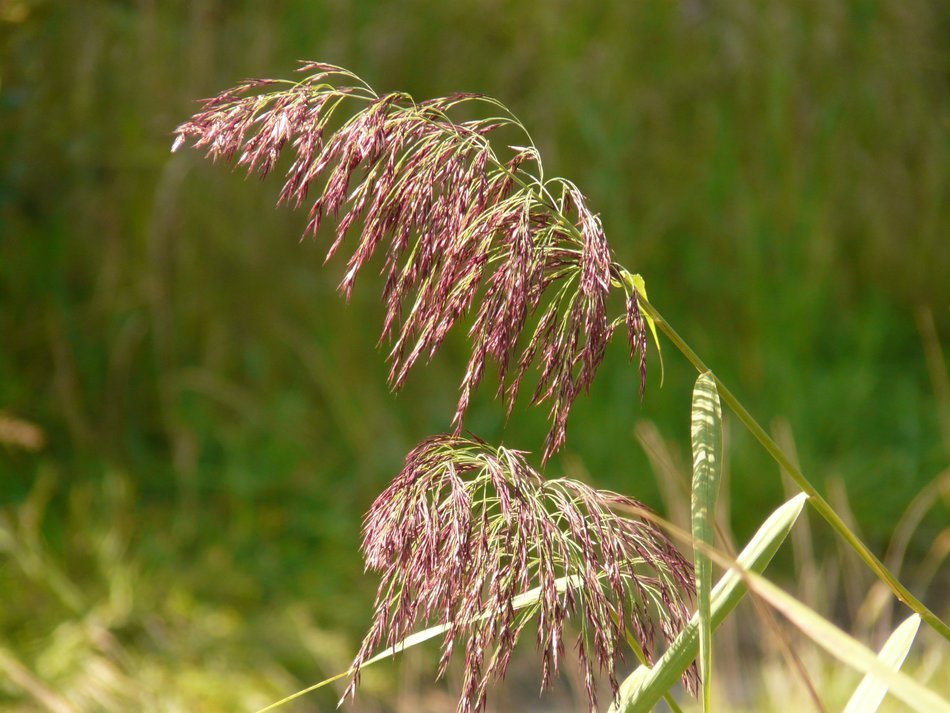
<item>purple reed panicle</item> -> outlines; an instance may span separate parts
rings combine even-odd
[[[432,358],[456,323],[468,315],[471,350],[454,419],[455,434],[427,439],[408,455],[404,469],[374,503],[365,519],[363,549],[367,568],[381,573],[374,619],[357,656],[348,694],[354,694],[360,668],[381,645],[394,646],[420,625],[437,622],[447,627],[439,671],[443,675],[456,647],[464,649],[464,681],[459,713],[483,710],[489,683],[504,677],[515,643],[535,617],[544,688],[559,669],[568,617],[578,630],[573,646],[582,664],[591,711],[595,704],[595,671],[605,671],[616,696],[616,668],[629,635],[652,661],[657,630],[668,645],[688,619],[684,598],[693,594],[692,568],[651,522],[618,514],[617,508],[643,508],[637,501],[566,479],[546,480],[528,465],[522,453],[459,437],[465,413],[490,361],[499,371],[498,394],[511,410],[529,369],[538,371],[531,402],[549,404],[551,424],[543,455],[545,461],[564,444],[568,414],[577,395],[589,388],[615,329],[625,320],[631,356],[639,355],[641,399],[646,377],[646,332],[638,294],[613,258],[601,224],[574,183],[558,178],[545,179],[540,157],[523,126],[501,104],[481,95],[461,94],[417,103],[401,92],[380,96],[353,74],[330,64],[306,63],[302,81],[251,80],[205,101],[202,110],[177,129],[173,151],[186,142],[266,177],[285,151],[292,157],[278,201],[299,209],[314,191],[305,233],[315,235],[328,215],[337,225],[326,259],[336,254],[350,233],[358,232],[340,288],[348,298],[364,265],[381,254],[385,313],[381,341],[390,340],[390,383],[399,389],[414,363]],[[508,146],[502,159],[489,139],[506,126],[524,133],[528,146]],[[606,298],[618,283],[626,290],[625,317],[608,319]],[[449,116],[461,105],[474,103],[492,108],[492,118],[456,120]],[[685,680],[694,685],[695,670]]]
[[[618,688],[616,672],[628,634],[635,638],[651,661],[656,633],[653,616],[659,618],[661,635],[668,645],[690,617],[683,595],[693,593],[692,567],[650,522],[616,513],[615,507],[645,509],[633,499],[566,479],[545,479],[527,464],[523,453],[453,436],[428,438],[407,456],[405,467],[373,504],[364,520],[363,547],[367,567],[382,574],[376,600],[374,621],[354,662],[355,673],[346,694],[355,692],[361,664],[382,646],[393,646],[422,624],[448,624],[439,674],[443,674],[456,647],[464,648],[464,683],[458,713],[484,710],[488,685],[503,678],[516,642],[531,619],[537,619],[537,645],[542,659],[542,689],[556,673],[564,651],[566,619],[572,618],[578,632],[573,646],[582,664],[590,710],[595,710],[595,669],[606,672],[615,696]],[[695,671],[688,672],[687,683],[695,684]],[[535,586],[536,598],[522,595]]]
[[[299,208],[315,189],[305,234],[316,234],[327,214],[337,221],[327,260],[341,247],[350,232],[359,232],[339,289],[348,297],[358,274],[377,252],[383,256],[385,318],[380,341],[390,340],[390,382],[397,390],[416,361],[434,356],[451,328],[467,314],[474,313],[469,335],[472,346],[453,423],[459,435],[467,408],[490,360],[500,370],[498,392],[510,410],[528,370],[536,364],[538,375],[532,402],[548,402],[552,426],[543,450],[545,461],[564,443],[568,414],[576,397],[589,387],[618,321],[607,318],[606,297],[620,276],[600,223],[575,185],[560,178],[544,179],[540,156],[528,137],[528,147],[506,146],[509,155],[501,159],[489,139],[499,128],[510,127],[529,135],[505,107],[486,97],[467,93],[417,103],[401,92],[380,96],[352,73],[332,65],[310,62],[300,68],[308,75],[300,81],[250,80],[205,101],[201,110],[177,128],[173,151],[189,139],[212,159],[224,158],[266,177],[285,150],[292,156],[279,201]],[[645,332],[636,293],[627,296],[626,319],[631,355],[640,354],[641,398],[645,381]],[[498,117],[454,121],[449,115],[462,104],[489,106]]]

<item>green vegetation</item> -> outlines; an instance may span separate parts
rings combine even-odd
[[[469,3],[265,3],[0,0],[0,412],[0,706],[20,710],[240,710],[261,707],[294,689],[347,668],[365,628],[375,586],[357,555],[360,518],[418,440],[447,428],[467,354],[461,333],[393,399],[382,359],[373,352],[381,312],[369,274],[346,310],[333,293],[344,265],[320,266],[323,245],[296,242],[305,216],[272,209],[278,183],[249,181],[168,150],[172,129],[206,97],[248,75],[286,76],[299,58],[320,58],[354,68],[380,90],[404,89],[421,98],[470,89],[502,97],[531,129],[551,171],[574,178],[601,216],[619,261],[646,275],[652,299],[757,416],[778,415],[774,436],[864,539],[938,615],[947,615],[947,464],[950,457],[950,396],[941,339],[948,333],[950,291],[947,52],[938,2],[601,3],[580,5]],[[696,371],[667,347],[665,386],[653,367],[645,404],[638,405],[635,370],[615,343],[588,397],[579,399],[569,422],[570,439],[549,467],[640,498],[688,527],[689,493],[677,491],[687,456],[689,395]],[[796,577],[799,598],[826,614],[838,613],[856,637],[877,644],[904,617],[815,517],[815,529],[792,532],[793,562],[779,554],[770,578]],[[726,438],[725,533],[744,543],[784,497],[774,465],[735,422]],[[434,667],[407,659],[396,699],[394,665],[366,671],[361,702],[440,711],[454,705],[427,688]],[[486,387],[473,404],[467,426],[492,442],[541,445],[547,426],[542,411],[521,409],[506,426]],[[947,653],[921,630],[924,658],[910,657],[911,674],[921,681]],[[859,681],[856,675],[837,693],[819,684],[827,706],[846,701]],[[825,684],[840,677],[825,659],[805,666]],[[336,698],[316,695],[299,710],[330,708]],[[762,656],[763,688],[768,688],[773,635]],[[731,685],[718,677],[713,696],[724,697]]]

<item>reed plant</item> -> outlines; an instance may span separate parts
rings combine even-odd
[[[596,213],[573,181],[547,175],[529,131],[501,102],[470,93],[419,102],[401,92],[379,95],[355,74],[330,64],[306,62],[299,81],[250,80],[209,99],[195,115],[177,128],[173,151],[186,143],[265,177],[290,153],[279,203],[309,210],[305,235],[317,236],[327,217],[336,223],[326,260],[353,242],[339,290],[349,299],[359,273],[372,263],[381,267],[385,314],[379,342],[387,345],[391,386],[399,390],[414,365],[433,359],[454,327],[466,330],[470,350],[449,432],[426,439],[407,456],[404,468],[375,501],[364,520],[362,549],[366,567],[381,574],[373,620],[350,670],[309,689],[349,676],[345,697],[355,695],[363,668],[427,639],[442,636],[442,655],[437,674],[444,675],[457,648],[465,651],[458,711],[484,711],[491,682],[504,678],[514,646],[533,620],[544,688],[559,671],[570,624],[590,711],[598,707],[596,676],[602,672],[611,686],[610,710],[649,710],[662,696],[676,709],[670,690],[677,678],[702,695],[703,709],[711,709],[712,634],[746,591],[778,610],[807,635],[871,678],[854,695],[878,702],[886,689],[917,710],[950,710],[938,694],[897,671],[902,655],[875,656],[868,648],[759,576],[808,502],[891,592],[944,639],[950,640],[950,627],[920,602],[877,557],[650,302],[643,278],[616,261]],[[644,395],[649,341],[660,347],[660,331],[699,371],[692,408],[693,479],[690,533],[680,531],[631,497],[544,475],[530,465],[525,453],[464,435],[464,417],[490,366],[497,370],[495,391],[510,418],[525,384],[532,382],[530,402],[548,409],[549,431],[542,448],[542,466],[564,445],[571,406],[589,388],[616,331],[623,329]],[[713,547],[722,451],[721,400],[802,491],[767,518],[752,541],[735,557]],[[642,665],[621,683],[619,673],[626,648]],[[910,647],[917,618],[897,632],[893,648]],[[691,564],[672,543],[678,539],[694,552]],[[713,562],[728,571],[714,587]],[[304,694],[304,690],[263,709],[269,710]]]

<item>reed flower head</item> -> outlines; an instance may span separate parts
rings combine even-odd
[[[528,465],[522,452],[491,447],[480,441],[450,436],[429,438],[407,456],[405,467],[373,504],[365,519],[363,549],[367,568],[381,573],[373,623],[354,663],[356,672],[347,693],[357,686],[360,666],[382,645],[393,646],[423,623],[448,624],[439,674],[443,674],[456,647],[464,647],[464,685],[458,708],[461,713],[483,710],[488,684],[504,676],[514,645],[532,618],[537,620],[537,644],[542,658],[542,687],[547,686],[564,653],[565,623],[571,617],[579,630],[573,645],[585,672],[585,682],[591,710],[595,709],[595,674],[597,669],[606,672],[615,695],[617,691],[616,666],[628,635],[634,636],[650,659],[655,642],[655,617],[668,644],[689,618],[684,598],[693,592],[692,567],[651,523],[616,513],[615,507],[644,508],[635,500],[566,479],[546,480]]]
[[[250,80],[204,102],[203,109],[178,128],[173,150],[189,139],[214,159],[225,158],[263,176],[273,170],[281,153],[288,149],[293,158],[285,177],[279,201],[299,208],[317,186],[305,233],[315,234],[327,214],[336,218],[336,233],[326,258],[338,251],[351,229],[358,234],[339,289],[349,297],[358,273],[376,253],[381,253],[386,313],[380,341],[390,340],[391,384],[399,389],[413,363],[434,356],[451,328],[466,314],[473,314],[469,334],[472,346],[453,423],[460,434],[467,407],[489,360],[499,369],[498,394],[511,406],[533,364],[538,373],[532,402],[549,404],[552,426],[545,445],[545,460],[564,443],[567,417],[575,398],[589,387],[615,328],[624,320],[609,320],[605,301],[619,274],[599,221],[576,186],[561,178],[545,179],[540,157],[523,126],[502,105],[486,97],[466,93],[417,103],[403,93],[379,95],[352,73],[331,65],[306,62],[302,81]],[[645,378],[645,334],[636,293],[627,292],[626,320],[632,354],[640,355],[641,397]],[[500,156],[489,139],[505,126],[523,132],[527,146],[506,146]],[[488,106],[496,116],[480,119],[453,120],[460,104]]]

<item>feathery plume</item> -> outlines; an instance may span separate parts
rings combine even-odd
[[[189,140],[213,159],[222,158],[266,177],[285,150],[293,156],[278,201],[299,208],[317,185],[305,233],[315,235],[327,215],[337,220],[327,259],[339,250],[349,232],[359,232],[339,289],[348,297],[361,270],[377,252],[383,260],[385,318],[380,340],[390,340],[390,382],[397,390],[416,361],[432,359],[452,327],[466,314],[474,313],[469,335],[472,346],[453,423],[460,434],[464,416],[489,360],[499,369],[498,393],[511,409],[527,371],[535,364],[538,374],[532,402],[550,404],[551,429],[545,444],[545,461],[564,443],[568,413],[577,396],[588,389],[615,328],[624,320],[609,320],[606,303],[611,286],[621,281],[601,224],[575,185],[561,178],[545,179],[540,157],[524,127],[502,104],[481,95],[462,94],[416,103],[404,92],[379,95],[352,73],[331,65],[308,61],[300,69],[308,75],[300,81],[250,80],[205,101],[202,110],[177,128],[173,151]],[[631,355],[640,354],[641,398],[645,379],[645,333],[635,294],[628,294],[626,316]],[[489,139],[506,126],[526,135],[528,146],[508,146],[502,159]],[[501,116],[456,121],[449,116],[459,105],[476,103]],[[533,332],[527,325],[536,316]]]
[[[542,659],[542,689],[556,673],[564,653],[565,622],[572,617],[579,632],[573,645],[583,667],[590,710],[595,710],[595,669],[606,672],[615,696],[618,688],[616,670],[628,634],[634,636],[652,662],[657,617],[663,639],[669,643],[690,618],[684,597],[693,594],[692,567],[650,522],[618,514],[615,507],[645,508],[633,499],[566,479],[545,479],[529,466],[523,453],[453,436],[428,438],[407,456],[405,467],[372,505],[364,521],[363,550],[367,568],[381,573],[374,619],[353,665],[356,671],[346,694],[354,694],[360,666],[382,646],[393,646],[422,624],[449,624],[443,643],[439,675],[443,674],[456,647],[464,647],[464,680],[458,713],[483,711],[488,684],[503,678],[516,642],[532,618],[537,618],[537,643]],[[527,607],[516,608],[518,594],[537,586],[539,598]],[[688,683],[695,684],[695,671],[689,672]]]

